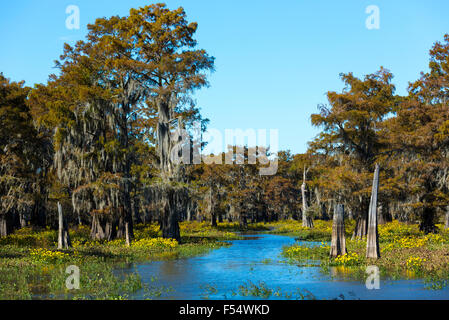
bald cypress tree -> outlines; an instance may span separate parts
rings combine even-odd
[[[359,239],[366,237],[368,226],[369,193],[365,191],[369,189],[369,179],[365,179],[373,168],[375,159],[383,150],[384,145],[379,132],[379,127],[383,120],[393,109],[395,101],[395,87],[391,82],[393,75],[387,70],[382,68],[375,73],[367,75],[362,79],[357,78],[351,73],[340,75],[345,85],[343,92],[328,92],[327,96],[331,107],[320,105],[320,113],[312,115],[312,124],[323,128],[323,131],[313,143],[315,149],[324,151],[329,154],[339,156],[343,159],[338,166],[343,171],[346,166],[351,172],[344,174],[351,179],[350,197],[344,200],[352,202],[356,221],[356,226],[353,237]],[[347,188],[348,182],[340,181],[342,189]]]
[[[391,145],[391,149],[395,151],[388,160],[388,166],[394,169],[394,174],[398,177],[399,185],[404,195],[402,207],[411,212],[416,213],[420,223],[420,230],[426,233],[438,233],[437,221],[438,209],[445,209],[449,201],[449,181],[446,176],[449,169],[447,158],[449,147],[449,34],[446,34],[443,42],[436,42],[430,51],[429,71],[421,74],[421,78],[410,84],[408,90],[408,96],[403,98],[397,109],[397,115],[386,120],[385,126],[388,130],[387,138]]]
[[[61,71],[60,76],[52,76],[47,86],[40,86],[34,93],[34,97],[37,102],[45,100],[45,105],[40,107],[44,110],[39,121],[54,129],[54,167],[61,182],[68,188],[71,195],[74,212],[91,215],[92,226],[91,233],[92,238],[110,240],[116,237],[124,237],[128,245],[132,236],[132,223],[130,193],[132,180],[130,174],[133,149],[132,144],[133,135],[132,126],[134,108],[141,96],[132,79],[112,68],[108,62],[109,55],[98,42],[92,40],[87,42],[78,42],[74,48],[66,44],[61,60],[57,65]],[[40,99],[43,95],[47,99]]]
[[[182,166],[171,159],[178,141],[172,141],[173,132],[182,129],[187,119],[175,122],[191,104],[189,93],[208,84],[205,72],[213,68],[213,59],[203,50],[195,49],[197,43],[193,38],[198,24],[187,22],[185,11],[181,8],[172,11],[162,4],[157,4],[131,10],[129,16],[97,19],[95,23],[88,26],[89,31],[86,41],[80,41],[73,47],[66,45],[58,66],[62,74],[52,77],[47,87],[40,90],[51,97],[43,118],[55,128],[55,166],[59,177],[70,189],[74,211],[92,214],[92,238],[111,239],[123,236],[128,244],[132,235],[132,206],[131,191],[137,183],[131,173],[131,167],[136,164],[135,141],[142,140],[151,144],[150,134],[156,132],[156,141],[159,158],[159,181],[143,187],[147,189],[146,195],[159,204],[161,228],[164,237],[179,239],[178,214],[189,200]],[[190,108],[187,117],[191,120],[197,110]],[[155,113],[157,125],[150,120]]]
[[[127,37],[127,43],[132,43],[134,54],[129,56],[126,63],[133,71],[148,98],[147,103],[143,108],[144,113],[153,110],[157,110],[157,146],[159,158],[160,176],[160,182],[152,186],[154,199],[160,202],[161,211],[160,220],[163,237],[168,238],[180,239],[178,222],[180,211],[189,200],[188,191],[183,184],[185,180],[184,172],[182,165],[173,161],[172,156],[177,142],[171,139],[173,128],[181,129],[182,121],[174,121],[184,105],[189,99],[189,94],[195,90],[207,85],[206,72],[212,70],[214,59],[201,49],[196,49],[197,43],[193,37],[197,29],[197,24],[188,22],[183,8],[172,10],[168,9],[165,4],[156,4],[137,9],[132,9],[129,16],[123,24],[116,25]]]
[[[40,211],[42,207],[37,203],[45,197],[45,186],[43,182],[43,175],[47,168],[51,148],[45,140],[34,127],[27,99],[30,89],[24,86],[24,82],[12,82],[0,73],[0,238],[9,234],[17,228],[25,226],[33,217],[33,212]]]

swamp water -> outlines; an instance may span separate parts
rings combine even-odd
[[[148,285],[169,288],[151,299],[183,299],[190,300],[211,299],[215,300],[228,299],[341,299],[385,299],[389,300],[416,299],[449,299],[449,287],[438,290],[427,290],[422,280],[387,280],[380,278],[380,290],[368,290],[363,281],[346,281],[342,278],[337,276],[332,277],[322,273],[320,267],[302,267],[292,264],[287,264],[281,256],[282,247],[295,243],[294,237],[266,234],[244,235],[245,239],[230,241],[233,245],[212,251],[205,255],[184,259],[135,264],[128,268],[118,272],[138,272],[142,278],[143,282]],[[144,289],[129,298],[134,299],[145,299]],[[307,242],[311,245],[319,244]]]

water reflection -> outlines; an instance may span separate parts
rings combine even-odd
[[[350,275],[351,271],[351,269],[345,266],[337,266],[333,267],[330,267],[329,269],[331,277],[337,277],[346,276]]]

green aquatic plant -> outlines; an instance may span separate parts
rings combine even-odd
[[[157,286],[157,280],[153,277],[149,286],[144,283],[138,274],[133,273],[117,276],[113,271],[122,268],[128,268],[131,263],[137,262],[188,258],[194,256],[203,254],[215,249],[231,245],[223,241],[235,236],[230,230],[223,231],[212,228],[208,231],[202,231],[201,237],[188,236],[199,233],[202,224],[192,223],[182,223],[181,235],[183,240],[181,244],[173,240],[161,239],[158,224],[136,225],[134,230],[135,238],[130,247],[126,246],[124,239],[119,239],[112,241],[98,240],[94,241],[90,239],[89,228],[84,225],[70,231],[73,248],[66,250],[56,250],[57,240],[56,231],[47,229],[35,230],[24,228],[9,236],[0,239],[0,299],[30,299],[34,298],[57,299],[125,299],[141,291],[144,299],[151,299],[159,297],[173,289]],[[66,289],[65,283],[67,276],[65,268],[70,265],[80,266],[82,276],[80,280],[80,290],[72,291]]]

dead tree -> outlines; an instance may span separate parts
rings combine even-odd
[[[367,242],[367,246],[366,257],[376,259],[380,258],[379,242],[378,229],[377,202],[379,182],[379,166],[380,165],[376,164],[375,169],[373,180],[372,190],[370,203],[368,215],[368,223]]]
[[[58,220],[59,224],[58,235],[58,249],[67,249],[72,246],[71,245],[70,239],[67,222],[64,218],[61,204],[58,202],[57,206],[58,208]]]
[[[332,257],[336,257],[340,255],[343,255],[347,253],[345,241],[345,236],[344,213],[344,205],[338,204],[335,206],[333,218],[332,237],[330,255]]]
[[[308,204],[307,192],[306,179],[306,169],[304,166],[303,177],[303,182],[301,187],[302,199],[302,225],[303,227],[312,228],[314,227],[312,217],[310,216],[310,212]]]

